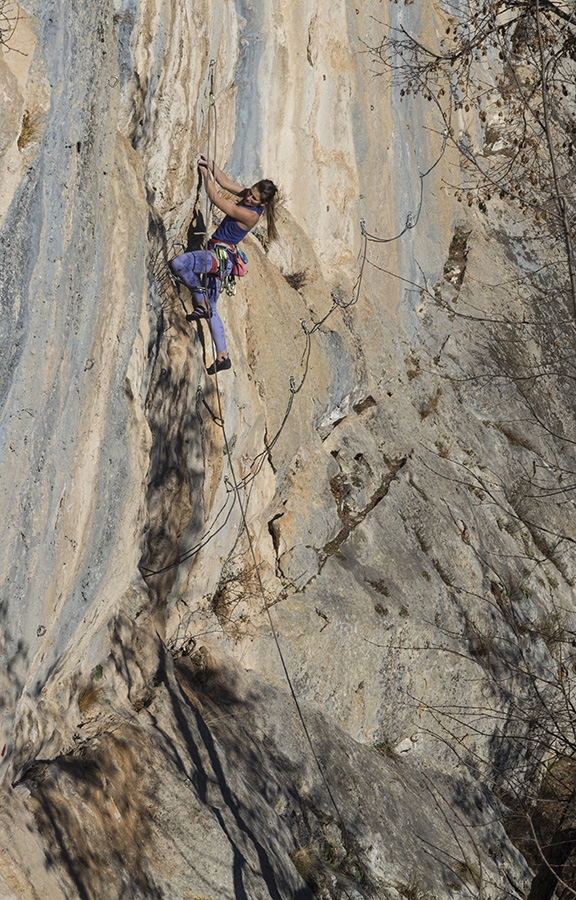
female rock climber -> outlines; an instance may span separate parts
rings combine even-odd
[[[207,317],[217,352],[216,360],[207,370],[210,375],[231,368],[223,325],[216,308],[219,291],[217,277],[219,262],[214,249],[216,245],[223,245],[228,252],[227,275],[231,273],[236,245],[254,228],[264,211],[266,218],[268,240],[275,240],[277,236],[275,220],[277,189],[271,180],[260,180],[249,188],[244,188],[231,180],[207,157],[200,155],[199,168],[203,176],[208,197],[226,216],[213,234],[208,244],[208,249],[182,253],[172,260],[170,266],[179,279],[191,290],[195,310],[186,317],[190,322]],[[225,190],[241,198],[236,203],[221,196],[216,186],[215,181]],[[206,287],[200,278],[203,273],[206,277]]]

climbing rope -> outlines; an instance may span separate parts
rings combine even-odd
[[[332,305],[326,314],[310,328],[304,319],[300,319],[306,340],[302,364],[304,368],[300,381],[296,386],[294,375],[290,377],[290,392],[285,412],[276,432],[270,441],[265,441],[265,448],[252,460],[250,471],[240,483],[245,488],[257,477],[270,453],[282,434],[290,415],[295,397],[302,389],[307,379],[311,352],[311,338],[338,309],[344,310],[356,304],[360,297],[365,266],[367,263],[378,268],[368,257],[368,243],[385,244],[397,241],[410,230],[416,227],[420,219],[424,198],[424,180],[437,166],[445,154],[449,135],[446,127],[442,133],[442,146],[440,152],[430,166],[423,172],[418,165],[419,183],[419,198],[416,212],[409,211],[406,216],[405,225],[400,231],[392,236],[383,238],[369,232],[364,219],[359,220],[362,239],[362,246],[359,255],[359,273],[350,300],[343,300],[336,291],[331,291]],[[216,120],[216,107],[213,88],[214,76],[212,67],[210,94],[210,110],[213,109]],[[190,558],[188,552],[185,558]]]
[[[336,308],[349,306],[358,299],[361,277],[358,283],[358,292],[351,302],[345,304],[334,295],[332,308],[320,323],[309,329],[304,319],[300,321],[306,337],[306,345],[303,356],[304,371],[297,385],[294,376],[290,376],[290,395],[287,408],[279,429],[261,456],[262,462],[249,478],[238,480],[226,427],[217,368],[214,372],[218,414],[214,413],[205,401],[200,386],[197,393],[216,424],[221,428],[232,481],[225,478],[228,497],[209,530],[195,546],[181,555],[176,562],[154,571],[147,570],[142,574],[146,578],[166,572],[196,554],[226,526],[234,508],[238,503],[242,524],[242,530],[246,537],[264,607],[280,661],[305,737],[327,793],[341,827],[344,842],[348,834],[339,808],[317,754],[283,654],[268,602],[247,518],[247,506],[241,497],[241,488],[246,489],[248,483],[253,480],[263,464],[263,460],[269,453],[280,436],[290,414],[295,396],[302,390],[308,374],[311,349],[311,336]],[[214,97],[214,61],[211,60],[208,122],[207,159],[211,159],[211,135],[214,130],[214,159],[216,154],[217,124],[217,115]],[[206,191],[206,233],[204,239],[204,250],[208,245],[208,227],[213,205]],[[215,528],[218,519],[227,507],[230,492],[234,499],[221,525]],[[211,334],[213,355],[216,361],[217,355],[214,339]],[[212,127],[212,116],[214,120],[214,129]]]
[[[224,480],[227,495],[223,504],[212,522],[211,526],[203,535],[199,542],[179,556],[176,561],[161,568],[156,570],[152,570],[141,565],[140,569],[145,579],[162,574],[180,566],[184,562],[196,555],[198,553],[226,527],[236,503],[236,492],[230,485],[229,479],[225,475]],[[222,523],[216,528],[219,519],[224,513],[229,505],[226,516]],[[231,506],[229,506],[231,496],[232,500]]]
[[[285,659],[267,600],[258,562],[256,556],[253,542],[246,516],[246,509],[243,504],[240,495],[240,485],[237,480],[226,433],[225,425],[223,431],[228,458],[236,496],[239,504],[242,521],[242,527],[247,539],[253,564],[266,613],[277,651],[292,699],[295,705],[302,728],[329,798],[333,806],[342,830],[342,837],[345,842],[347,831],[337,803],[332,792],[316,751],[289,673]]]
[[[407,214],[404,227],[401,231],[393,236],[386,238],[381,238],[367,232],[365,220],[361,220],[361,227],[362,233],[368,242],[382,244],[395,242],[410,230],[416,227],[419,221],[423,205],[424,187],[424,179],[436,168],[445,154],[450,131],[445,127],[442,133],[442,147],[439,154],[430,167],[422,173],[418,164],[420,194],[416,214],[410,211]]]
[[[246,490],[258,475],[286,426],[296,396],[303,388],[308,376],[312,342],[312,337],[338,309],[345,310],[357,303],[360,297],[365,267],[368,260],[368,243],[384,244],[396,241],[417,225],[422,211],[424,192],[424,179],[439,163],[446,149],[448,134],[445,130],[442,151],[426,172],[419,172],[420,194],[416,215],[409,211],[402,231],[389,238],[380,238],[368,231],[364,219],[360,223],[362,239],[358,277],[352,291],[351,299],[345,300],[335,290],[331,293],[332,305],[326,314],[310,328],[305,320],[301,318],[300,323],[305,336],[305,344],[301,364],[302,372],[299,381],[292,375],[289,380],[289,396],[285,412],[278,428],[270,441],[265,441],[265,449],[252,460],[249,473],[240,481],[237,476],[227,432],[217,370],[215,365],[215,383],[218,411],[216,415],[205,399],[200,385],[197,392],[197,401],[201,400],[216,425],[222,429],[225,450],[231,474],[231,482],[225,475],[227,498],[214,520],[199,542],[179,556],[177,561],[156,571],[146,570],[145,578],[160,574],[178,566],[198,553],[226,526],[237,503],[239,508],[242,524],[242,531],[245,535],[270,629],[292,700],[313,759],[342,831],[342,838],[346,846],[348,833],[339,808],[317,753],[288,669],[268,602],[247,518],[248,497],[243,503],[241,489]],[[216,155],[217,113],[214,95],[214,61],[211,61],[208,124],[207,158],[210,159],[211,120],[214,116],[214,159]],[[212,206],[207,193],[206,200],[206,232],[204,238],[204,249],[207,250],[208,230]],[[200,175],[195,205],[198,203],[202,179]],[[217,356],[215,344],[212,337],[213,354],[216,361]],[[221,524],[217,527],[218,519],[227,512]]]
[[[368,243],[385,244],[395,242],[418,224],[422,210],[424,194],[423,190],[424,180],[438,165],[445,154],[449,133],[447,128],[442,133],[442,146],[438,155],[431,165],[423,172],[419,171],[420,195],[416,213],[408,212],[403,230],[390,237],[382,238],[368,232],[364,218],[360,220],[362,243],[359,255],[359,273],[350,300],[343,300],[336,291],[331,291],[332,305],[326,314],[310,328],[304,319],[299,320],[305,335],[305,347],[302,358],[303,371],[298,385],[294,376],[290,376],[288,401],[283,417],[277,430],[270,441],[264,440],[265,448],[252,459],[249,472],[237,485],[246,488],[256,479],[287,424],[296,395],[302,390],[308,375],[311,350],[311,338],[325,323],[337,309],[344,310],[356,304],[360,297],[366,263],[408,283],[414,284],[378,266],[368,258]],[[176,567],[196,554],[210,541],[210,528],[204,538],[196,545],[183,553],[174,563],[155,571],[147,570],[147,577],[159,574]],[[214,77],[212,60],[211,65],[209,124],[210,126],[210,110],[213,110],[215,121],[217,113],[214,95]],[[216,416],[207,403],[199,385],[198,394],[215,423],[222,426],[223,422],[222,416]],[[220,413],[221,407],[218,380],[216,372],[216,386]],[[195,203],[197,204],[199,197],[200,183]],[[206,215],[208,219],[208,204]]]

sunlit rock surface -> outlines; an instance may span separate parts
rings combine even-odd
[[[551,561],[525,568],[515,599],[525,628],[560,606],[573,618],[574,519],[550,491],[545,503],[504,490],[555,455],[553,436],[525,432],[521,399],[511,384],[488,378],[487,351],[474,316],[517,315],[532,301],[509,286],[530,264],[522,253],[523,230],[504,204],[495,203],[489,218],[454,201],[460,165],[428,103],[406,104],[377,76],[368,47],[380,42],[387,13],[379,4],[290,2],[76,2],[11,4],[20,21],[0,57],[0,336],[2,576],[0,896],[8,898],[218,898],[399,897],[463,897],[481,876],[488,898],[515,896],[528,885],[531,871],[504,831],[500,806],[464,758],[489,755],[492,725],[472,735],[454,720],[452,747],[436,713],[446,707],[491,708],[477,635],[513,639],[492,587],[516,578],[518,555],[542,551],[523,519],[568,536]],[[166,260],[182,249],[196,198],[198,153],[209,153],[242,184],[269,176],[283,188],[279,243],[268,247],[261,231],[245,239],[251,269],[233,297],[219,300],[234,367],[213,380],[204,370],[213,358],[208,330],[185,323],[191,297],[167,278]],[[432,43],[445,18],[439,8],[421,18],[416,3],[392,14]],[[543,639],[533,640],[532,655],[543,674],[557,670]],[[562,387],[543,400],[558,421],[568,414]],[[467,234],[466,257],[449,258],[456,225]],[[369,233],[392,242],[365,245],[360,220]],[[456,299],[464,315],[455,317],[442,304]]]

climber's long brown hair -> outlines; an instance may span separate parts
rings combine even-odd
[[[276,226],[276,216],[278,189],[274,183],[268,179],[264,179],[255,183],[254,187],[258,190],[266,218],[267,232],[268,241],[273,241],[278,239],[278,234]]]

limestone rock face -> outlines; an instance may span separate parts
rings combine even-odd
[[[125,0],[44,2],[7,3],[18,22],[0,56],[0,410],[1,573],[0,898],[128,898],[385,898],[518,897],[531,881],[530,867],[504,830],[504,793],[530,776],[520,708],[535,702],[526,668],[549,686],[570,683],[574,665],[567,649],[575,624],[576,532],[565,478],[575,470],[571,379],[533,379],[552,370],[537,336],[548,325],[524,224],[505,202],[494,199],[490,217],[455,200],[460,158],[425,99],[407,104],[375,74],[372,48],[381,42],[389,14],[377,0],[364,3]],[[216,222],[198,187],[198,154],[213,156],[241,184],[269,176],[282,187],[278,242],[269,245],[262,225],[245,239],[250,271],[233,296],[218,300],[234,366],[214,379],[205,372],[214,357],[207,323],[187,324],[191,295],[169,278],[167,261],[183,249],[195,205]],[[390,7],[392,19],[433,44],[446,21],[442,7]],[[486,773],[505,757],[511,774],[498,793]],[[529,321],[533,330],[519,339],[511,323]]]

